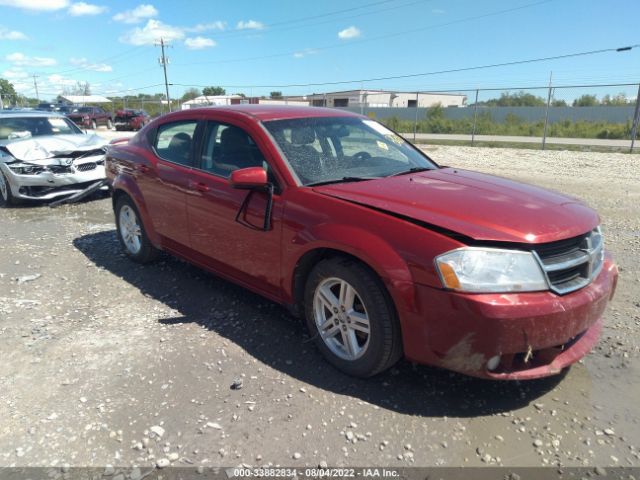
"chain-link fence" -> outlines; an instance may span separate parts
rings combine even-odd
[[[376,105],[362,100],[358,105],[331,105],[333,94],[326,94],[326,106],[335,106],[366,115],[378,120],[404,135],[417,141],[454,142],[473,145],[499,142],[537,144],[543,149],[551,145],[577,145],[587,147],[612,147],[632,149],[639,147],[638,138],[640,109],[639,100],[640,84],[619,84],[613,85],[578,86],[558,86],[530,88],[464,90],[456,91],[386,92],[396,97],[394,107]],[[441,99],[444,94],[461,100],[459,104],[447,106]],[[412,100],[402,101],[403,97]]]
[[[354,90],[303,95],[284,91],[281,99],[269,99],[264,97],[224,98],[227,103],[263,103],[304,104],[345,109],[366,115],[382,122],[405,136],[418,142],[482,145],[497,143],[504,144],[526,144],[545,148],[558,145],[596,149],[602,147],[639,151],[640,145],[638,141],[640,114],[640,85],[635,84],[566,85],[551,85],[532,88],[498,88],[467,90],[430,90],[426,88],[418,91],[370,90]],[[174,100],[170,108],[166,101],[156,96],[140,95],[136,97],[115,97],[104,108],[114,111],[124,108],[144,109],[153,117],[170,111],[193,106]],[[37,107],[33,100],[30,105],[22,96],[10,97],[4,94],[1,99],[4,106]]]

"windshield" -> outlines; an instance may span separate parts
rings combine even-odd
[[[4,118],[0,117],[0,140],[24,138],[48,135],[77,134],[82,134],[82,131],[69,120],[62,117],[52,117],[40,116],[38,117],[14,117]]]
[[[372,120],[350,117],[337,117],[335,118],[308,118],[270,121],[263,123],[276,141],[303,185],[308,185],[336,181],[349,181],[384,177],[417,169],[434,169],[438,167],[410,144],[382,125]]]

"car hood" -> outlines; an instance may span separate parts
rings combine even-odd
[[[29,162],[36,162],[64,157],[74,157],[81,156],[89,152],[95,151],[105,147],[109,142],[97,135],[71,134],[68,135],[40,136],[14,140],[0,146],[1,151],[9,154],[10,157],[0,155],[0,160],[8,161],[19,160]]]
[[[579,200],[540,188],[485,174],[450,168],[443,168],[423,172],[367,181],[345,183],[313,187],[316,192],[431,225],[478,240],[532,243],[543,243],[573,237],[584,233],[599,225],[598,214]]]

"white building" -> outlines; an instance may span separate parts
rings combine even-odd
[[[211,106],[230,105],[233,103],[238,103],[243,98],[238,95],[227,95],[205,96],[203,95],[182,103],[181,108],[183,110],[202,107]]]
[[[303,97],[288,97],[292,100],[303,99],[307,100],[314,106],[339,107],[384,107],[401,108],[430,107],[438,105],[445,107],[461,107],[466,106],[467,96],[462,94],[434,93],[398,92],[375,90],[350,90],[346,91],[331,92],[307,95]]]

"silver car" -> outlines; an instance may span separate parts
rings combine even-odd
[[[0,195],[2,203],[9,205],[17,203],[22,200],[52,200],[81,193],[89,187],[105,179],[104,157],[108,141],[96,135],[87,135],[71,121],[63,116],[52,112],[22,111],[0,112]]]

